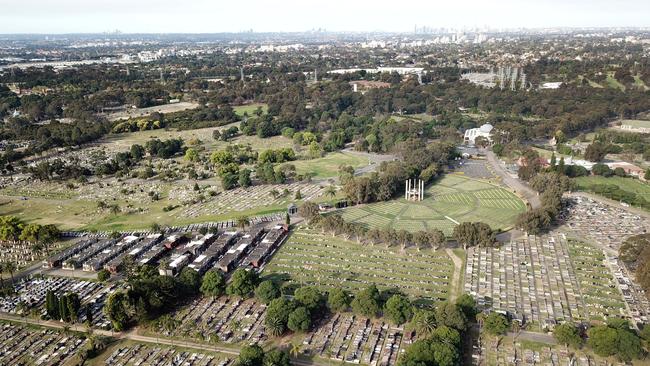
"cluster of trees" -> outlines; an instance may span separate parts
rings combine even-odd
[[[390,200],[399,192],[403,192],[406,179],[418,178],[424,180],[426,184],[434,180],[443,172],[445,167],[457,154],[453,145],[449,143],[437,143],[427,144],[421,140],[409,140],[399,144],[398,153],[402,161],[382,162],[380,166],[379,171],[368,176],[354,177],[349,171],[342,176],[343,190],[347,199],[356,204]]]
[[[541,207],[529,210],[519,215],[516,221],[516,226],[521,229],[532,234],[537,234],[551,228],[555,221],[562,207],[562,196],[564,192],[572,190],[574,186],[574,182],[569,177],[553,171],[535,174],[530,180],[530,186],[540,193]]]
[[[335,214],[320,216],[318,205],[312,202],[305,202],[299,209],[300,214],[309,221],[310,225],[314,225],[320,227],[323,233],[328,232],[334,236],[340,235],[348,240],[354,237],[359,243],[366,242],[372,245],[384,244],[388,247],[398,245],[403,249],[413,244],[418,250],[422,249],[431,248],[438,249],[446,243],[446,237],[442,231],[435,229],[431,229],[427,231],[419,231],[414,233],[404,230],[396,230],[392,228],[382,229],[367,229],[364,225],[357,223],[351,223],[347,222],[339,215]]]
[[[587,339],[586,345],[598,355],[604,357],[616,357],[619,361],[628,362],[642,358],[644,354],[642,339],[647,341],[650,337],[650,327],[643,327],[640,335],[632,328],[627,320],[616,318],[611,318],[601,325],[593,326],[586,330],[572,323],[564,323],[557,326],[554,330],[554,336],[559,343],[567,347],[578,349],[582,347],[585,343],[585,335]]]
[[[14,216],[0,216],[0,240],[5,241],[15,241],[19,240],[42,244],[46,246],[51,244],[60,238],[60,230],[53,224],[43,225],[33,223],[29,224],[25,224],[21,220]]]
[[[104,312],[112,324],[113,329],[121,331],[138,322],[154,319],[164,313],[169,311],[183,301],[198,294],[201,286],[201,278],[196,271],[190,268],[183,269],[178,277],[160,276],[154,267],[148,265],[144,265],[139,267],[125,268],[124,271],[127,275],[128,289],[124,290],[119,290],[110,295],[104,306]]]
[[[275,164],[295,160],[296,156],[294,150],[290,148],[274,149],[265,150],[258,154],[252,150],[251,146],[233,145],[224,150],[216,151],[211,154],[210,160],[217,171],[224,189],[231,189],[238,186],[245,187],[252,185],[252,170],[240,166],[256,161],[255,170],[255,176],[261,183],[276,184],[285,183],[289,176],[295,175],[295,167],[289,165],[276,169]]]
[[[274,349],[266,351],[261,347],[256,344],[254,345],[247,345],[241,348],[236,364],[238,366],[291,366],[289,355],[285,350]]]
[[[462,337],[468,325],[476,316],[475,302],[472,297],[464,293],[455,303],[444,302],[437,304],[434,310],[421,309],[416,311],[409,325],[419,336],[418,340],[412,344],[400,358],[398,364],[402,366],[419,365],[423,366],[456,365],[460,364],[462,354],[461,349]]]
[[[490,247],[496,245],[496,233],[491,229],[489,225],[481,222],[464,222],[454,227],[453,234],[454,239],[459,243],[462,244],[465,251],[468,247],[477,246],[485,246]]]
[[[45,304],[46,314],[49,319],[60,320],[67,322],[76,322],[78,318],[81,305],[81,301],[79,297],[76,293],[68,293],[58,297],[52,290],[48,290],[46,294],[46,302]]]

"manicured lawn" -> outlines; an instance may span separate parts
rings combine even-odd
[[[447,298],[450,291],[453,263],[444,251],[423,250],[418,251],[410,247],[403,251],[398,247],[374,246],[324,234],[319,230],[301,226],[295,230],[275,255],[263,271],[263,275],[288,280],[299,285],[314,285],[324,288],[341,287],[355,292],[375,283],[380,289],[396,288],[416,298],[434,301]]]
[[[616,185],[623,190],[641,195],[648,200],[650,200],[650,185],[633,178],[614,177],[590,176],[585,177],[580,177],[576,178],[576,184],[578,185],[578,189],[588,191],[590,190],[590,186],[600,184]]]
[[[436,183],[426,188],[425,199],[421,202],[406,201],[402,198],[386,202],[382,202],[348,208],[343,211],[342,215],[347,221],[362,223],[369,227],[404,229],[410,231],[415,231],[435,228],[441,230],[449,237],[457,223],[482,221],[488,224],[494,229],[505,229],[511,227],[518,214],[525,211],[526,207],[523,201],[514,194],[503,188],[484,181],[457,175],[447,175]]]
[[[254,103],[252,104],[246,105],[233,107],[234,112],[238,115],[243,116],[246,112],[249,116],[253,116],[258,107],[262,108],[263,113],[267,112],[268,108],[267,104],[263,103]]]
[[[337,177],[340,165],[351,166],[355,168],[367,165],[369,164],[368,158],[357,156],[343,152],[334,152],[336,153],[331,153],[321,158],[310,160],[299,160],[288,163],[294,165],[298,174],[312,173],[315,178],[324,178]]]

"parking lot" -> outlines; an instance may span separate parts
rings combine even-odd
[[[4,323],[0,323],[0,365],[63,365],[71,359],[79,348],[84,346],[86,340],[80,338],[76,336],[70,335],[50,329],[44,330],[37,330],[19,325]]]
[[[336,314],[331,317],[313,331],[307,334],[302,343],[301,352],[307,356],[316,356],[339,361],[344,361],[349,363],[387,366],[395,364],[398,357],[409,344],[413,342],[413,334],[409,333],[405,335],[402,329],[393,327],[380,320],[374,320],[347,313],[342,314]]]
[[[233,364],[233,359],[227,357],[189,351],[179,350],[169,347],[162,347],[149,345],[136,344],[132,345],[120,345],[114,349],[104,361],[104,365],[144,365],[151,366],[162,365],[205,366],[227,366]]]

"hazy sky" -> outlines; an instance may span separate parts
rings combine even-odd
[[[125,33],[141,32],[154,33],[193,33],[234,32],[251,29],[255,31],[300,31],[319,28],[335,31],[411,31],[415,24],[436,27],[462,27],[487,26],[501,28],[570,26],[568,27],[650,26],[650,0],[426,0],[422,1],[352,0],[291,1],[286,0],[42,0],[0,0],[0,33],[78,33],[101,32],[118,29]]]

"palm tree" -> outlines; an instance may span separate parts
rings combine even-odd
[[[248,226],[250,225],[250,221],[248,217],[246,216],[240,216],[237,220],[237,226],[242,230],[243,230]]]
[[[267,318],[266,325],[267,328],[269,332],[272,336],[278,336],[282,335],[283,332],[284,334],[284,325],[281,318],[276,317],[272,317],[274,318]]]
[[[10,273],[12,284],[13,286],[14,282],[14,277],[13,275],[17,268],[16,264],[13,262],[6,262],[4,265],[4,270]]]
[[[275,189],[272,189],[269,193],[273,198],[274,199],[275,199],[279,196],[279,192]]]
[[[297,358],[299,355],[301,350],[301,346],[300,344],[292,343],[291,342],[290,353],[294,358]]]
[[[332,198],[336,195],[337,191],[335,187],[332,185],[330,185],[325,189],[324,194]]]

